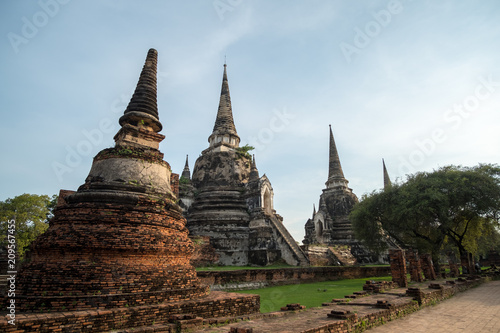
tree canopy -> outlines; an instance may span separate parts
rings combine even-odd
[[[496,165],[484,164],[473,167],[447,166],[431,172],[421,172],[409,176],[406,182],[389,186],[383,190],[366,195],[354,208],[350,216],[356,236],[372,249],[380,251],[387,248],[389,238],[403,247],[410,247],[432,254],[434,261],[438,259],[439,254],[445,245],[457,249],[462,255],[468,252],[477,253],[481,250],[485,251],[484,245],[493,246],[498,243],[498,234],[500,206],[500,168]]]
[[[9,220],[15,220],[15,232],[18,255],[22,258],[28,246],[36,237],[44,232],[48,227],[48,220],[52,217],[52,212],[56,204],[57,197],[55,194],[52,198],[46,195],[23,194],[3,201],[0,201],[0,246],[8,244],[6,239],[8,223]]]

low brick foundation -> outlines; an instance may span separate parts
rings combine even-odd
[[[172,332],[176,332],[177,323],[183,321],[176,319],[174,315],[187,314],[196,317],[206,318],[219,317],[231,317],[258,313],[260,306],[260,297],[256,295],[251,295],[217,292],[212,292],[208,297],[194,301],[184,301],[132,307],[126,307],[102,310],[74,311],[38,314],[16,314],[16,325],[10,325],[5,316],[0,320],[0,332],[14,332],[18,333],[31,332],[100,332],[112,330],[153,325],[167,325],[166,332],[170,324]]]
[[[361,267],[318,267],[296,268],[268,269],[254,269],[234,271],[198,271],[197,275],[203,284],[211,285],[212,290],[235,290],[252,289],[270,286],[304,283],[308,283],[333,280],[386,276],[390,276],[390,267],[381,266],[375,267]]]

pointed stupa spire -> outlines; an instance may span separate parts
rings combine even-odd
[[[256,166],[256,164],[255,155],[252,155],[251,171],[250,172],[249,179],[250,181],[254,180],[258,180],[260,178],[258,170]]]
[[[182,172],[181,177],[188,179],[190,179],[190,171],[188,161],[188,155],[186,155],[186,160],[184,168]]]
[[[313,219],[316,214],[316,211],[315,204],[313,204],[313,212],[312,217]]]
[[[226,64],[224,64],[224,68],[221,92],[218,110],[216,120],[214,126],[213,131],[208,140],[211,146],[221,143],[231,147],[237,148],[239,145],[240,139],[237,133],[234,123],[231,101],[227,76]]]
[[[148,128],[149,127],[155,132],[161,131],[162,127],[161,123],[159,122],[157,102],[157,63],[158,53],[155,49],[151,48],[148,52],[146,60],[141,73],[134,93],[123,115],[120,119],[119,122],[121,126],[128,124],[135,126]]]
[[[387,171],[384,159],[382,159],[383,163],[383,173],[384,189],[389,188],[387,187],[391,186],[391,181],[389,177],[388,171]]]
[[[157,64],[158,52],[154,49],[150,49],[148,53],[134,93],[123,115],[119,120],[121,128],[114,138],[117,146],[126,146],[145,147],[159,149],[159,143],[165,138],[164,135],[157,133],[162,130],[162,125],[159,120],[157,102],[157,77]]]
[[[331,125],[329,125],[330,129],[329,155],[329,170],[328,179],[326,183],[327,188],[333,187],[341,185],[347,187],[348,181],[345,179],[341,165],[339,156],[334,139],[332,130]]]

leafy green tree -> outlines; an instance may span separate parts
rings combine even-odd
[[[480,245],[478,241],[487,237],[494,238],[498,232],[500,207],[500,167],[490,164],[473,167],[447,166],[432,172],[422,172],[409,176],[406,182],[401,184],[394,184],[386,189],[363,197],[361,202],[352,209],[351,218],[356,235],[370,247],[379,251],[387,247],[386,239],[390,238],[405,247],[413,247],[422,252],[430,252],[437,267],[440,251],[446,243],[457,248],[461,256],[469,252],[476,253]]]
[[[23,194],[3,201],[0,201],[0,245],[7,245],[7,228],[9,220],[15,220],[15,232],[17,247],[17,253],[22,258],[29,244],[34,240],[48,228],[48,221],[52,216],[52,212],[56,205],[57,199],[56,195],[51,197],[44,195]]]

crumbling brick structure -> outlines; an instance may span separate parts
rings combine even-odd
[[[121,128],[115,136],[115,146],[97,153],[86,181],[76,192],[62,190],[48,230],[35,241],[31,248],[31,260],[19,270],[16,294],[16,309],[25,314],[22,325],[28,326],[37,320],[37,316],[28,314],[50,312],[50,317],[59,322],[82,315],[90,318],[84,322],[93,323],[96,330],[143,325],[168,318],[169,313],[181,314],[184,308],[194,315],[224,316],[249,314],[258,311],[259,303],[255,296],[228,296],[226,301],[223,295],[213,293],[209,296],[209,287],[201,284],[190,261],[193,248],[175,193],[180,179],[171,170],[158,148],[164,136],[158,133],[162,128],[158,115],[156,99],[156,73],[157,51],[150,49],[135,92],[120,121]],[[135,318],[138,312],[145,314],[141,319],[124,323],[119,317]],[[73,331],[81,331],[76,322],[70,320]],[[107,316],[111,310],[123,313],[119,316]]]
[[[403,250],[399,249],[389,249],[389,256],[391,269],[392,281],[396,282],[400,287],[408,287],[406,264],[406,260],[405,255]]]
[[[410,277],[411,281],[418,282],[423,282],[424,278],[422,274],[422,267],[421,267],[419,258],[418,251],[413,249],[408,249],[410,250],[406,250],[406,256],[408,260],[410,268]]]
[[[435,280],[437,277],[434,268],[432,259],[430,254],[424,254],[420,255],[420,264],[421,266],[426,280]]]
[[[193,248],[179,207],[175,204],[176,198],[170,187],[171,172],[169,164],[163,160],[163,154],[157,149],[164,136],[158,133],[163,126],[159,123],[156,102],[156,50],[150,50],[135,92],[124,114],[120,119],[121,128],[115,137],[116,147],[103,150],[95,157],[88,177],[78,191],[60,198],[49,228],[32,246],[31,262],[24,266],[19,278],[19,306],[23,311],[36,312],[45,310],[58,311],[70,309],[108,308],[120,306],[146,305],[166,301],[193,299],[205,296],[209,288],[201,285],[189,261]]]

